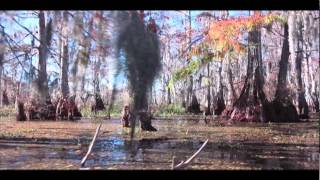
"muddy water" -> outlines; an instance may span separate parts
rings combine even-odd
[[[86,169],[170,169],[174,155],[177,163],[190,157],[202,144],[208,138],[208,144],[199,155],[187,169],[315,169],[319,169],[319,121],[315,119],[307,122],[299,123],[266,124],[244,123],[225,126],[213,121],[208,127],[202,120],[187,120],[178,118],[174,120],[154,120],[153,123],[159,132],[137,132],[134,139],[130,140],[128,131],[121,128],[117,119],[104,121],[99,137],[86,164]],[[86,119],[75,122],[17,122],[9,120],[0,120],[0,169],[79,169],[80,160],[85,154],[98,123],[91,120]]]

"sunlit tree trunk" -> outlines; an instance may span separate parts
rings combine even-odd
[[[2,79],[3,77],[2,76],[3,72],[2,74],[3,70],[3,67],[2,62],[1,62],[0,63],[0,107],[4,106],[3,105],[3,92],[2,88],[3,90],[2,83]],[[3,56],[4,55],[0,54],[0,61],[3,61],[2,60]]]
[[[187,94],[187,98],[186,102],[187,106],[188,106],[192,105],[189,103],[191,103],[190,101],[194,93],[193,92],[193,76],[191,76],[188,78],[187,85],[188,83]],[[191,43],[192,38],[191,35],[192,22],[191,15],[191,11],[189,11],[188,18],[189,25],[189,29],[187,35],[188,33],[188,45],[192,44]],[[191,46],[190,45],[188,50],[189,52],[188,62],[192,61],[191,60],[190,55],[191,50]]]
[[[0,107],[4,106],[3,105],[3,94],[2,79],[3,69],[4,53],[4,45],[3,47],[4,41],[4,34],[3,29],[1,29],[0,36]]]
[[[69,95],[69,90],[68,75],[69,59],[68,48],[68,44],[66,41],[64,45],[63,44],[63,49],[61,61],[61,70],[60,75],[61,81],[60,85],[61,93],[63,97],[68,97]]]
[[[214,112],[215,115],[220,115],[223,111],[225,109],[224,94],[223,90],[222,75],[222,61],[220,61],[218,73],[219,77],[219,86],[218,93],[216,98],[217,98],[215,107]]]
[[[288,19],[289,37],[289,46],[292,62],[293,63],[294,61],[294,67],[295,83],[297,88],[296,91],[297,98],[296,98],[298,109],[299,116],[302,118],[308,118],[309,109],[305,98],[305,93],[304,88],[302,84],[302,80],[301,73],[303,57],[303,36],[302,32],[303,26],[301,19],[297,16],[296,12],[290,12],[289,15]]]
[[[51,24],[51,20],[46,24],[44,11],[40,11],[39,14],[39,24],[40,40],[39,51],[38,76],[36,86],[36,91],[34,95],[39,104],[43,104],[45,103],[46,99],[50,100],[48,84],[47,73],[47,59],[51,38]]]
[[[318,73],[312,72],[312,71],[316,65],[317,64],[310,63],[310,61],[314,51],[318,50],[319,42],[319,35],[318,30],[320,25],[314,22],[316,20],[313,18],[318,16],[318,12],[317,14],[312,14],[315,12],[309,11],[304,11],[303,14],[303,25],[304,47],[304,51],[306,63],[304,67],[304,79],[303,79],[305,86],[305,90],[306,100],[310,111],[314,111],[318,112],[319,110],[319,104],[316,89],[317,85],[316,78],[314,78],[318,76]]]
[[[211,87],[212,83],[209,79],[209,81],[207,89],[207,107],[206,112],[207,110],[206,114],[211,114]],[[210,63],[208,63],[207,66],[207,78],[211,77],[210,76]]]
[[[284,24],[284,36],[283,41],[281,58],[279,64],[278,80],[275,97],[272,103],[276,117],[277,121],[282,122],[288,121],[289,122],[294,122],[299,120],[299,118],[296,109],[292,103],[292,99],[289,96],[289,92],[287,86],[288,62],[289,64],[289,51],[288,30],[288,24]]]
[[[261,55],[259,55],[261,46],[258,45],[261,43],[261,33],[258,27],[254,27],[254,29],[249,32],[248,37],[248,57],[247,72],[245,82],[240,94],[239,98],[234,102],[233,108],[230,112],[230,119],[237,121],[258,121],[263,122],[268,121],[272,121],[274,117],[272,114],[272,110],[268,104],[265,95],[263,91],[263,75],[261,74],[262,70],[262,62]]]

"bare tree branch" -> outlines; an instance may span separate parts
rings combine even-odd
[[[37,40],[40,44],[46,46],[49,52],[52,56],[58,56],[58,53],[50,48],[49,46],[42,43],[38,37],[33,34],[33,32],[32,32],[26,27],[20,23],[13,17],[10,18],[17,24],[24,29],[31,35],[32,35],[33,38]],[[54,58],[53,58],[58,65],[59,67],[60,65],[56,59]]]

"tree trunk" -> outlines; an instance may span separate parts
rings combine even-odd
[[[44,11],[40,11],[39,16],[39,28],[40,36],[39,57],[39,62],[38,66],[39,70],[37,82],[37,101],[41,104],[45,104],[46,99],[50,100],[47,76],[47,61],[48,51],[49,41],[52,41],[48,39],[51,35],[52,32],[48,32],[49,29],[51,29],[51,19],[49,22],[46,27],[45,16]]]
[[[227,74],[228,78],[229,90],[231,94],[231,97],[229,101],[231,101],[228,103],[233,104],[237,97],[233,84],[233,77],[232,79],[233,74],[232,76],[231,64],[230,59],[228,65]]]
[[[167,98],[168,102],[166,103],[171,104],[172,103],[171,100],[171,89],[169,88],[167,88]]]
[[[210,88],[212,83],[213,82],[209,81],[207,89],[207,110],[206,108],[205,112],[206,110],[205,115],[211,115],[211,88]],[[209,79],[210,75],[210,63],[208,63],[207,66],[207,76]]]
[[[278,80],[275,97],[271,104],[274,109],[274,112],[276,116],[276,120],[279,122],[295,122],[299,121],[298,113],[297,113],[296,109],[292,103],[292,99],[289,96],[289,92],[287,86],[287,80],[289,56],[289,50],[288,31],[288,24],[284,24],[284,37],[283,41],[281,58],[279,63],[279,67]]]
[[[190,99],[192,102],[193,90],[193,76],[191,76],[190,75],[188,84],[187,97],[187,101],[186,99],[187,106],[188,106],[192,105],[190,103]],[[191,52],[191,46],[190,46],[192,38],[191,35],[192,22],[191,17],[191,11],[189,11],[188,19],[189,23],[189,27],[188,38],[189,49],[188,50],[190,54]],[[188,63],[189,63],[191,59],[189,58],[190,56],[189,54],[188,57],[189,55],[188,59]]]
[[[181,92],[181,98],[182,102],[181,100],[181,105],[183,108],[187,108],[187,105],[185,96],[185,92],[183,89]]]
[[[100,90],[99,75],[101,60],[99,56],[97,63],[96,61],[94,70],[95,69],[93,73],[94,73],[94,78],[93,82],[94,86],[94,103],[91,107],[91,111],[95,113],[96,115],[97,111],[105,110],[105,107],[102,99],[101,96]]]
[[[235,102],[232,109],[228,115],[230,115],[230,120],[239,121],[257,121],[259,122],[272,121],[274,117],[271,106],[268,103],[264,94],[262,85],[263,81],[263,77],[261,73],[262,71],[262,60],[260,54],[259,56],[261,46],[258,45],[261,43],[261,35],[259,30],[255,27],[249,34],[248,41],[249,41],[248,54],[247,75],[245,81],[245,82],[239,97]]]
[[[45,19],[45,15],[43,11],[39,11],[39,26],[40,38],[39,53],[38,76],[34,85],[34,89],[32,95],[31,100],[28,105],[27,110],[27,117],[29,120],[38,119],[55,119],[55,108],[51,101],[49,94],[48,82],[47,75],[47,58],[50,44],[52,35],[52,29],[51,25],[52,21],[51,19],[46,25]]]
[[[4,38],[5,34],[4,33],[4,29],[1,29],[0,36],[0,109],[3,105],[3,95],[2,97],[3,91],[2,83],[3,67],[4,55],[4,51],[5,47],[3,46],[4,44]]]
[[[201,113],[200,106],[200,105],[195,94],[193,94],[191,100],[191,102],[187,109],[187,112],[194,114],[198,114]]]
[[[69,58],[68,49],[68,45],[67,43],[63,45],[63,54],[61,60],[61,71],[60,75],[61,81],[60,86],[62,97],[68,97],[69,95],[69,91],[68,76]]]
[[[2,64],[4,56],[2,52],[0,52],[0,108],[3,107],[3,97],[2,95],[3,93],[2,80],[3,76],[2,78],[3,70],[3,62]]]
[[[192,105],[191,104],[193,93],[193,77],[191,74],[187,82],[188,86],[187,90],[186,105],[188,106]]]
[[[303,28],[301,19],[295,15],[296,12],[291,12],[288,19],[290,44],[289,45],[291,53],[292,61],[293,63],[294,61],[295,77],[295,83],[297,87],[296,91],[299,117],[302,118],[308,118],[308,114],[309,112],[307,102],[306,103],[304,88],[302,84],[301,70],[302,66],[303,56],[303,39],[302,28]]]
[[[217,96],[217,99],[214,111],[215,116],[216,115],[220,115],[223,111],[225,109],[225,105],[223,92],[222,75],[222,61],[220,62],[219,71],[219,88]]]
[[[68,22],[66,20],[68,16],[68,13],[65,11],[63,11],[63,17],[64,17],[61,24],[60,25],[60,31],[62,35],[62,37],[60,37],[60,51],[61,51],[60,55],[61,55],[60,61],[61,66],[60,77],[60,89],[62,97],[69,97],[70,92],[69,89],[68,75],[69,65],[69,35],[67,34],[66,27]]]
[[[100,22],[98,28],[98,38],[99,36],[98,45],[98,57],[96,63],[95,61],[94,76],[94,93],[95,97],[94,112],[98,111],[105,110],[104,102],[103,101],[101,97],[100,88],[100,76],[99,78],[100,73],[100,69],[101,63],[103,59],[106,55],[103,43],[104,39],[104,31],[102,22]],[[103,11],[99,11],[99,14],[102,18],[103,16]],[[92,25],[90,25],[90,28],[92,28]]]

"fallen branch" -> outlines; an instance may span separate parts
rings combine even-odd
[[[81,162],[81,167],[84,167],[86,161],[88,157],[91,153],[92,149],[97,137],[100,130],[100,128],[102,125],[102,123],[100,123],[98,127],[97,126],[95,134],[90,144],[88,151],[84,157]]]
[[[173,160],[172,169],[182,169],[188,166],[192,161],[201,151],[206,145],[207,144],[209,139],[207,139],[199,149],[199,150],[192,155],[189,159],[185,161],[181,161],[178,165],[174,166],[174,158]]]

